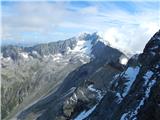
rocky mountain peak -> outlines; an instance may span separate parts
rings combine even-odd
[[[94,41],[100,38],[100,37],[97,32],[93,32],[95,33],[84,33],[80,34],[77,38],[80,40],[84,40],[89,41],[87,40]]]
[[[146,45],[144,49],[142,54],[140,55],[139,60],[141,63],[142,64],[148,66],[152,65],[153,64],[158,60],[159,60],[160,56],[160,30],[156,33],[155,34]]]
[[[100,118],[106,120],[158,120],[160,116],[160,105],[159,107],[160,101],[160,96],[158,91],[160,90],[160,36],[160,31],[158,31],[149,41],[146,45],[144,49],[142,54],[138,55],[135,55],[128,61],[127,66],[124,71],[114,76],[113,79],[110,84],[110,88],[108,89],[106,94],[105,96],[97,107],[96,109],[86,120],[90,119],[95,120]]]
[[[24,58],[24,53],[26,56],[26,54],[31,57],[38,58],[42,58],[48,56],[53,56],[56,54],[60,54],[64,55],[70,53],[68,54],[72,54],[83,53],[83,56],[87,55],[87,56],[91,57],[92,51],[93,46],[99,41],[100,41],[101,37],[96,33],[98,32],[93,32],[95,33],[83,33],[76,37],[74,37],[67,39],[63,41],[52,42],[48,43],[37,44],[37,45],[30,47],[11,46],[6,46],[2,47],[2,56],[5,58],[10,58],[14,60],[15,61],[20,60],[20,58]],[[22,53],[23,55],[23,56],[19,54]],[[96,50],[98,50],[97,48]],[[28,56],[27,58],[29,58]],[[20,57],[21,56],[23,57]]]
[[[159,52],[160,48],[160,30],[156,33],[155,34],[151,39],[146,45],[144,50],[143,53],[148,53],[149,52],[154,55],[155,54],[158,52]]]

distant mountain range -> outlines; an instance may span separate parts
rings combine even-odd
[[[135,55],[129,59],[126,55],[117,49],[111,47],[109,43],[103,40],[97,33],[89,34],[85,33],[75,37],[62,41],[40,44],[30,47],[24,47],[12,45],[1,47],[2,87],[2,118],[8,120],[12,119],[23,120],[102,120],[100,119],[109,120],[137,120],[135,119],[144,120],[158,120],[160,117],[160,95],[159,97],[160,84],[160,31],[158,31],[147,44],[142,54]]]

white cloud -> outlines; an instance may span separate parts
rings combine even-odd
[[[160,16],[159,8],[149,6],[153,3],[136,2],[132,2],[135,8],[136,8],[136,12],[130,12],[126,10],[123,10],[115,5],[107,3],[110,7],[103,5],[103,2],[91,2],[91,4],[85,7],[79,7],[74,6],[69,2],[20,2],[13,5],[12,8],[13,12],[12,13],[2,9],[2,18],[3,26],[2,24],[3,34],[3,39],[10,39],[19,40],[27,38],[21,34],[24,32],[37,32],[45,39],[50,39],[56,37],[53,35],[60,36],[63,40],[68,35],[70,36],[71,34],[75,35],[75,30],[78,33],[84,31],[91,32],[95,31],[102,32],[105,39],[111,43],[113,47],[118,47],[125,50],[134,52],[137,51],[142,51],[142,50],[149,39],[160,27],[160,20],[159,16]],[[37,35],[36,39],[39,39]],[[69,10],[72,8],[74,10]]]
[[[39,32],[43,34],[45,32],[53,32],[56,28],[61,22],[65,16],[66,15],[67,15],[64,4],[63,2],[47,3],[49,2],[18,2],[17,4],[13,3],[12,7],[13,13],[7,12],[6,11],[2,9],[2,22],[3,38],[6,39],[6,34],[12,34],[10,35],[14,37],[14,34],[16,34],[24,32]]]
[[[97,14],[98,12],[98,11],[97,7],[93,6],[89,6],[89,7],[82,8],[80,11],[80,13],[85,14]]]
[[[116,9],[105,14],[103,14],[103,15],[110,20],[107,21],[112,21],[116,20],[116,25],[114,26],[104,28],[103,35],[104,39],[110,42],[113,47],[123,49],[121,50],[132,52],[142,52],[146,44],[149,40],[160,28],[160,22],[159,24],[160,19],[160,17],[159,19],[160,14],[159,10],[148,7],[141,7],[138,5],[136,13],[128,13],[127,11],[123,11],[118,9]]]
[[[120,48],[121,50],[135,53],[138,52],[142,52],[146,44],[149,40],[154,34],[154,33],[158,31],[159,28],[158,27],[156,24],[151,22],[152,23],[146,23],[135,26],[128,26],[116,27],[110,28],[105,31],[104,30],[103,38],[108,41],[109,41],[112,46],[116,48]],[[144,25],[147,24],[147,26]]]

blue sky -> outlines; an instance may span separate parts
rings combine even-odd
[[[56,1],[42,2],[38,1],[34,2],[7,2],[2,2],[2,43],[14,43],[12,42],[21,43],[30,43],[47,42],[61,40],[69,38],[81,34],[79,33],[87,32],[91,33],[96,31],[106,40],[110,42],[114,47],[121,47],[123,49],[132,51],[136,50],[140,52],[150,37],[159,29],[160,25],[160,2],[156,1],[152,2],[140,2],[114,1],[107,2],[105,1],[80,1],[82,2],[72,1],[60,2]]]

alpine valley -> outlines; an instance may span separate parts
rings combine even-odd
[[[107,42],[96,33],[88,34],[89,33],[84,33],[78,36],[62,41],[39,44],[29,47],[23,47],[14,45],[2,46],[1,49],[1,95],[2,119],[7,120],[159,120],[160,118],[160,30],[149,40],[141,54],[136,54],[131,57],[117,49],[111,47],[110,43]]]

